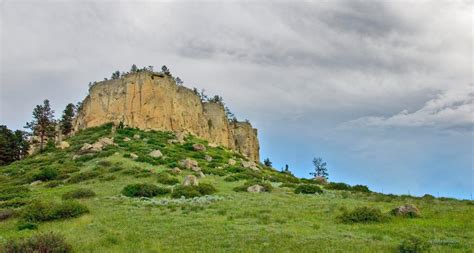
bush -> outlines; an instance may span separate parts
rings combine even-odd
[[[171,175],[165,172],[162,172],[157,175],[157,179],[158,183],[169,185],[174,185],[179,183],[179,180],[177,178],[170,176]]]
[[[22,220],[29,222],[38,222],[69,218],[77,217],[85,213],[89,212],[87,207],[77,202],[71,201],[66,201],[61,203],[48,202],[50,203],[39,202],[35,202],[28,206],[24,209],[21,216]]]
[[[105,167],[109,167],[113,164],[109,161],[101,160],[103,161],[99,161],[97,164],[98,166]]]
[[[30,191],[29,188],[22,186],[10,186],[12,187],[8,187],[0,189],[0,201],[10,200],[11,199],[18,198],[22,198],[28,196]]]
[[[273,190],[273,186],[269,183],[265,182],[252,180],[253,181],[247,181],[244,185],[235,187],[233,190],[237,192],[246,192],[248,187],[255,185],[257,185],[257,184],[263,187],[265,192],[270,192]]]
[[[96,193],[93,191],[89,189],[81,188],[74,190],[63,194],[62,197],[64,199],[74,199],[87,198],[96,196]]]
[[[58,180],[53,180],[55,181],[51,181],[46,184],[45,185],[46,188],[54,188],[62,184],[62,182]]]
[[[59,174],[57,170],[58,169],[48,167],[41,169],[42,170],[38,173],[34,175],[33,174],[32,181],[42,180],[40,181],[47,181],[55,179],[58,175]]]
[[[213,185],[205,183],[200,183],[197,187],[198,192],[202,195],[209,195],[213,194],[218,191],[217,190]]]
[[[122,190],[122,194],[129,197],[154,197],[158,195],[164,195],[170,193],[170,189],[166,188],[159,187],[155,185],[144,183],[142,184],[134,184],[128,185]]]
[[[351,186],[347,184],[343,183],[339,183],[331,182],[325,186],[326,189],[337,190],[351,190]]]
[[[355,185],[351,187],[351,191],[358,192],[362,192],[369,193],[371,192],[367,186],[363,185]]]
[[[16,208],[24,206],[28,204],[29,204],[29,202],[28,200],[20,199],[11,199],[6,201],[0,202],[0,208]]]
[[[183,197],[188,198],[192,198],[201,196],[201,194],[198,190],[196,186],[184,186],[181,185],[174,187],[173,191],[171,195],[172,198],[179,198]]]
[[[100,175],[100,173],[95,171],[87,171],[85,172],[81,172],[83,173],[76,174],[71,177],[68,182],[71,183],[77,183],[91,179],[96,177]]]
[[[15,212],[11,209],[3,209],[5,210],[0,210],[0,221],[6,220],[14,216]]]
[[[347,224],[356,223],[373,223],[386,221],[387,217],[383,215],[381,211],[379,209],[367,207],[360,207],[348,212],[349,211],[344,211],[342,215],[338,218],[344,223],[349,223]]]
[[[319,186],[311,184],[301,184],[296,187],[294,191],[297,194],[313,194],[317,193],[319,194],[323,192],[321,188]]]
[[[428,200],[433,200],[436,198],[434,196],[429,194],[426,194],[422,196],[423,199]]]
[[[413,236],[411,236],[403,241],[398,247],[398,251],[401,253],[416,253],[428,251],[431,247],[431,244],[421,238]]]
[[[36,230],[38,228],[38,224],[30,222],[23,221],[19,221],[17,225],[17,229],[20,230],[26,230],[24,229],[31,230]]]
[[[29,238],[25,239],[21,239],[11,240],[7,242],[3,248],[3,251],[6,253],[33,252],[46,253],[65,253],[72,252],[72,248],[65,240],[63,236],[52,232],[50,233],[46,233],[35,235]]]

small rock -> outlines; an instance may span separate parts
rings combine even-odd
[[[62,141],[56,146],[61,149],[65,149],[70,147],[70,144],[69,143],[65,141]]]
[[[211,162],[213,159],[211,156],[207,155],[205,155],[205,160],[209,162]]]
[[[199,185],[197,177],[193,175],[187,175],[184,180],[183,183],[184,186],[197,186]]]
[[[219,146],[217,144],[213,143],[209,143],[208,146],[213,148],[217,148]]]
[[[86,151],[91,149],[92,147],[92,145],[88,143],[84,143],[80,150],[82,151]]]
[[[259,170],[256,164],[254,163],[256,162],[250,161],[242,161],[242,166],[245,168],[249,168],[255,171],[258,171]]]
[[[103,148],[104,147],[108,145],[114,145],[114,143],[113,139],[105,137],[101,138],[98,141],[98,143],[102,144]]]
[[[43,182],[40,180],[36,180],[38,181],[32,181],[34,182],[30,183],[30,186],[35,186],[40,184]]]
[[[206,147],[202,144],[193,144],[193,146],[192,146],[195,151],[200,151],[198,152],[205,151],[206,151]]]
[[[73,155],[72,159],[75,160],[79,158],[81,156],[79,155]]]
[[[139,156],[134,153],[131,153],[130,156],[133,160],[136,160],[138,157]]]
[[[136,133],[133,137],[133,138],[138,140],[139,138],[140,140],[141,136],[137,134]]]
[[[191,170],[197,172],[201,172],[201,168],[196,166],[197,167],[192,167]]]
[[[191,169],[195,167],[198,167],[198,162],[192,159],[188,158],[186,159],[181,161],[180,163],[181,167],[185,168],[186,169]]]
[[[154,158],[158,158],[163,156],[163,155],[160,150],[155,150],[151,152],[150,151],[149,156],[150,156]]]
[[[233,159],[229,159],[228,164],[234,166],[232,165],[236,165],[237,162]]]
[[[171,173],[176,174],[180,174],[182,172],[181,169],[177,168],[179,167],[174,167],[176,168],[171,169]]]
[[[132,140],[128,137],[126,137],[122,140],[125,142],[128,142]]]
[[[197,172],[197,176],[200,178],[204,178],[205,176],[205,175],[202,171],[198,171],[200,172]]]
[[[255,193],[265,192],[265,188],[263,186],[256,184],[258,185],[253,185],[247,188],[247,192],[257,192]]]
[[[406,204],[401,206],[400,206],[392,210],[392,214],[396,216],[401,216],[414,218],[415,217],[419,217],[421,214],[418,208],[415,206],[411,204]]]

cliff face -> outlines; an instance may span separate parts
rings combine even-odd
[[[74,122],[75,131],[85,128],[97,126],[111,122],[118,124],[122,121],[126,126],[144,129],[166,130],[177,132],[188,132],[211,142],[237,151],[255,161],[259,161],[259,145],[257,135],[257,129],[252,128],[251,124],[246,122],[229,123],[226,117],[223,106],[217,103],[201,102],[200,98],[191,90],[185,87],[176,85],[174,80],[169,76],[144,72],[125,75],[120,79],[100,82],[92,87],[89,94],[85,99],[79,112]]]

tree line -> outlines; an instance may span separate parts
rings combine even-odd
[[[54,116],[54,110],[51,108],[49,100],[45,99],[42,104],[35,106],[32,113],[32,120],[26,123],[25,128],[30,131],[17,130],[13,131],[9,129],[4,125],[0,125],[0,165],[6,165],[17,160],[19,160],[27,156],[30,149],[30,143],[38,143],[40,152],[44,151],[46,142],[52,142],[54,145],[54,141],[59,132],[63,135],[68,136],[73,132],[73,120],[77,112],[77,106],[71,103],[67,104],[60,119],[56,120]]]

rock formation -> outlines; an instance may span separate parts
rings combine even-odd
[[[119,79],[103,81],[97,83],[91,87],[89,95],[85,98],[74,122],[75,131],[85,128],[99,126],[106,123],[112,122],[117,125],[121,122],[126,126],[147,129],[173,131],[179,133],[186,132],[207,140],[211,143],[218,144],[236,151],[255,161],[259,161],[259,143],[257,137],[257,129],[252,128],[251,124],[247,122],[229,122],[225,114],[223,106],[219,103],[207,102],[201,102],[201,98],[191,90],[183,86],[177,85],[171,76],[147,71],[136,73],[130,73]]]

